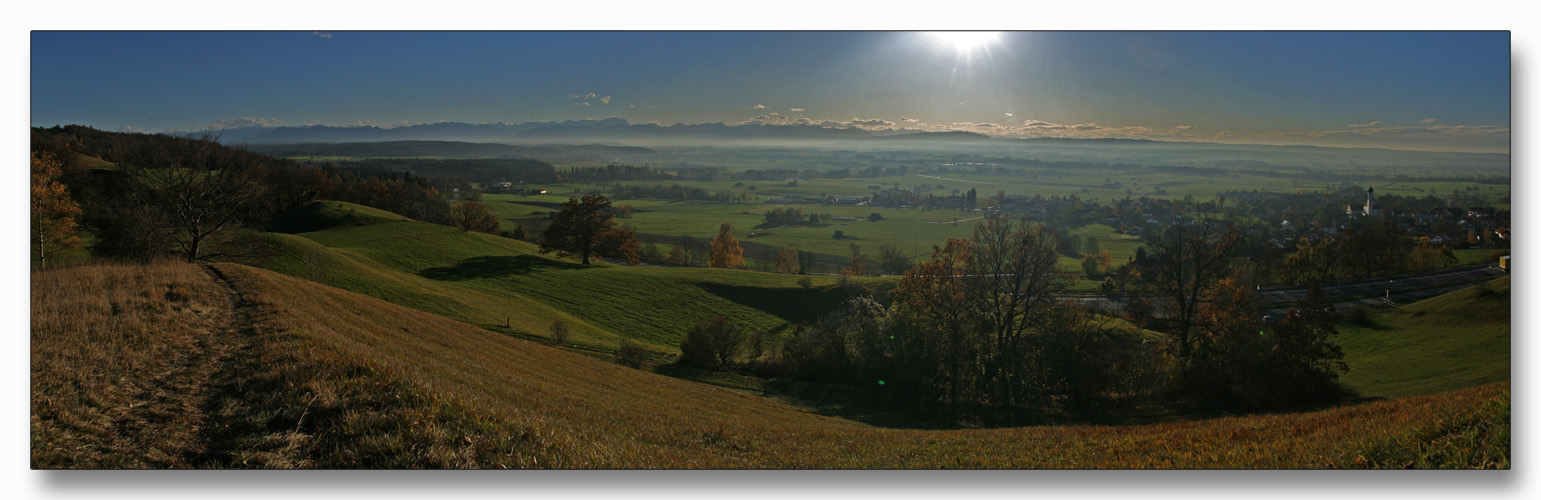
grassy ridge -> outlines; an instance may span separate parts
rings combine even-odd
[[[181,465],[245,467],[343,467],[996,468],[1112,468],[1479,467],[1508,467],[1508,390],[1507,383],[1306,413],[1239,417],[1139,426],[1069,426],[943,431],[880,429],[813,414],[785,404],[732,391],[629,369],[331,287],[238,264],[216,265],[237,292],[252,343],[239,369],[243,398],[212,397],[206,422],[214,429],[186,451],[205,460]],[[60,464],[79,446],[60,446],[46,429],[59,425],[57,413],[39,413],[39,400],[63,392],[78,376],[63,363],[35,365],[34,418],[34,447],[57,450]],[[130,280],[37,279],[42,297],[77,288],[129,305],[138,299]],[[197,268],[142,271],[150,290],[163,290],[166,282],[199,282]],[[45,300],[33,312],[45,326],[77,311]],[[207,275],[196,286],[210,301],[220,296]],[[116,448],[108,456],[136,456],[140,448]],[[131,397],[107,403],[107,411],[137,402]],[[34,339],[59,334],[47,326],[34,329]],[[84,267],[64,271],[80,277],[101,271]],[[63,355],[59,349],[34,353],[34,358]],[[197,352],[196,346],[182,345],[172,351]]]

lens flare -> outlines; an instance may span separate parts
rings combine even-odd
[[[999,39],[1001,33],[988,31],[942,31],[925,33],[928,37],[939,43],[950,47],[960,54],[968,54],[987,47]]]

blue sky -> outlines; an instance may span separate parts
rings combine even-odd
[[[923,32],[63,32],[34,31],[31,36],[31,125],[81,124],[108,130],[158,131],[215,128],[242,125],[367,124],[389,126],[446,121],[489,123],[620,117],[635,123],[796,123],[926,130],[967,130],[1007,137],[1109,137],[1465,151],[1508,152],[1510,131],[1510,34],[1501,32],[1004,32],[968,49]]]

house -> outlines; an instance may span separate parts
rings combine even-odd
[[[860,205],[865,204],[867,198],[864,196],[838,195],[827,196],[825,201],[827,204],[842,205]]]

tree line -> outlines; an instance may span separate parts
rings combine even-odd
[[[1333,382],[1345,369],[1340,348],[1332,341],[1338,316],[1317,287],[1277,323],[1263,323],[1245,262],[1234,257],[1241,237],[1228,227],[1199,225],[1170,229],[1154,242],[1146,256],[1131,267],[1137,287],[1153,298],[1147,318],[1101,314],[1062,298],[1072,282],[1057,269],[1059,237],[1053,230],[1025,219],[993,214],[977,226],[972,238],[950,240],[907,271],[894,289],[850,299],[834,313],[796,327],[766,354],[743,358],[749,342],[769,335],[743,331],[728,318],[714,315],[692,329],[681,346],[684,363],[705,367],[770,363],[778,377],[810,383],[847,387],[869,403],[907,408],[926,408],[950,421],[1019,424],[1035,421],[1055,408],[1086,409],[1180,401],[1239,408],[1272,408],[1330,401],[1340,396]]]
[[[139,260],[171,258],[193,261],[248,255],[262,247],[254,240],[258,232],[276,229],[280,214],[321,198],[374,207],[425,222],[496,232],[496,219],[485,213],[485,207],[452,207],[446,194],[456,188],[457,182],[403,172],[359,172],[332,166],[306,166],[219,144],[213,133],[180,135],[112,133],[79,126],[32,129],[34,219],[33,235],[40,243],[33,256],[41,266],[54,251],[41,241],[53,238],[55,249],[69,246],[88,233],[92,236],[91,254],[100,258]]]

